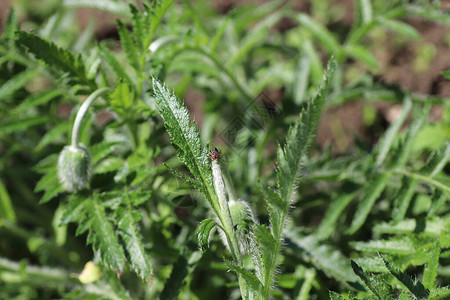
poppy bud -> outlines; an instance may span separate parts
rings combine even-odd
[[[88,151],[82,145],[76,146],[69,145],[64,147],[64,148],[60,154],[58,162],[58,176],[61,183],[66,190],[70,192],[81,190],[85,186],[89,183],[91,176],[91,172],[90,157]]]

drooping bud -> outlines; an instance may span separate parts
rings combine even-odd
[[[81,190],[84,187],[89,184],[91,177],[91,170],[90,157],[88,151],[81,145],[76,146],[71,145],[65,146],[60,154],[58,162],[58,176],[61,183],[66,190],[70,192]]]

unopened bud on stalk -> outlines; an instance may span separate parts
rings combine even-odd
[[[77,113],[72,130],[72,142],[70,146],[65,146],[59,157],[58,164],[58,176],[61,183],[66,190],[72,192],[80,190],[88,184],[89,184],[91,177],[91,172],[90,157],[86,148],[79,143],[79,136],[83,120],[89,108],[96,99],[109,92],[109,88],[100,88],[92,93],[83,103]]]
[[[71,145],[69,146],[65,146],[63,150],[60,154],[58,162],[58,173],[59,179],[61,183],[66,190],[71,192],[80,190],[88,184],[89,184],[91,176],[91,170],[90,157],[88,151],[84,147],[80,145],[76,146]]]

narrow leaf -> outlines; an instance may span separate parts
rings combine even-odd
[[[344,210],[355,196],[352,192],[352,194],[347,194],[339,195],[333,202],[330,206],[318,229],[316,234],[318,239],[323,240],[328,238],[336,229],[336,223],[338,219],[341,215]]]
[[[15,223],[16,219],[14,208],[12,204],[11,199],[6,188],[1,180],[0,181],[0,219],[5,219],[12,223]]]
[[[0,101],[6,99],[11,98],[14,93],[18,90],[24,87],[25,84],[37,75],[37,71],[33,69],[34,70],[29,70],[21,72],[2,84],[0,87]]]
[[[351,235],[358,231],[365,222],[376,201],[380,195],[383,191],[387,183],[391,176],[391,173],[383,173],[381,174],[375,174],[373,178],[368,181],[364,188],[364,193],[359,203],[350,227],[347,229],[346,233]]]

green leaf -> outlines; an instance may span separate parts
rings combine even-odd
[[[32,127],[47,123],[49,120],[49,116],[45,115],[40,116],[31,116],[20,118],[11,118],[11,120],[0,120],[0,135],[5,134],[17,133],[23,131],[25,131]]]
[[[396,235],[405,234],[409,234],[415,232],[419,232],[418,227],[421,227],[420,231],[428,234],[435,235],[439,236],[444,229],[447,223],[444,219],[439,218],[435,218],[425,219],[419,219],[421,218],[413,219],[405,219],[397,223],[395,222],[388,223],[384,222],[375,225],[373,229],[374,233],[381,234],[398,234]]]
[[[209,236],[211,231],[217,224],[214,220],[210,219],[204,219],[200,224],[197,230],[197,235],[198,241],[200,248],[204,253],[208,247],[209,249]]]
[[[357,23],[355,24],[361,25],[370,23],[372,20],[372,8],[370,0],[357,0],[356,3],[356,19]]]
[[[450,288],[446,287],[444,288],[436,288],[431,290],[430,295],[428,299],[431,300],[448,299],[450,296]]]
[[[392,211],[392,218],[395,224],[404,219],[408,208],[415,191],[418,181],[417,179],[403,178],[402,186],[398,194],[394,203],[394,207]]]
[[[124,24],[119,20],[116,21],[119,35],[120,36],[121,44],[131,64],[136,70],[140,70],[140,64],[138,58],[138,52],[130,33]]]
[[[446,78],[450,80],[450,70],[446,70],[448,71],[442,71],[442,75]]]
[[[134,86],[134,84],[127,72],[125,70],[122,65],[116,58],[103,44],[99,44],[99,48],[106,62],[112,69],[115,72],[119,79],[123,78],[130,86]]]
[[[2,36],[1,35],[1,39],[5,39],[10,41],[14,41],[14,33],[19,27],[19,22],[17,16],[14,9],[11,8],[8,13],[8,15],[6,19],[6,23],[4,28],[4,32]]]
[[[335,292],[331,291],[329,291],[329,294],[330,300],[344,300],[344,298],[339,294]]]
[[[427,263],[424,269],[423,278],[423,283],[424,287],[432,291],[435,287],[435,283],[438,271],[439,263],[440,245],[439,241],[437,241],[434,246],[432,250]]]
[[[39,93],[34,93],[29,96],[22,101],[19,105],[14,108],[12,112],[16,114],[23,112],[31,108],[41,105],[45,104],[51,100],[62,94],[60,91],[52,88],[51,88],[38,92]]]
[[[134,90],[130,88],[126,82],[120,81],[114,90],[110,95],[110,104],[112,109],[119,113],[122,117],[126,117],[126,115],[132,107],[135,99],[135,95]]]
[[[11,199],[6,188],[1,180],[0,181],[0,219],[5,219],[12,223],[15,223],[16,219],[14,208],[12,204]]]
[[[272,271],[271,267],[276,264],[276,256],[273,255],[273,249],[275,242],[274,238],[270,232],[269,228],[263,225],[259,225],[255,224],[253,228],[254,230],[254,234],[256,242],[256,245],[260,252],[258,255],[261,255],[262,263],[263,261],[263,266],[257,266],[257,273],[261,274],[264,284],[267,284],[271,280],[273,275],[270,272]],[[258,271],[258,267],[260,268]]]
[[[141,235],[134,216],[130,206],[126,209],[119,209],[117,213],[119,217],[119,221],[117,225],[126,252],[131,263],[131,267],[140,278],[148,282],[152,281],[152,267],[148,256],[144,248]],[[126,193],[124,197],[128,198],[131,196]],[[130,202],[130,199],[126,200]]]
[[[72,194],[69,198],[68,203],[64,206],[64,210],[62,215],[59,221],[59,225],[62,226],[66,225],[71,222],[76,222],[74,221],[82,222],[85,215],[86,202],[91,200],[77,194]]]
[[[370,252],[377,252],[390,254],[401,255],[407,255],[411,254],[415,252],[415,246],[413,242],[409,239],[405,238],[396,238],[389,240],[377,240],[365,242],[352,242],[350,243],[353,248],[359,251]]]
[[[354,271],[363,281],[370,291],[372,291],[379,300],[392,299],[395,297],[394,292],[390,285],[385,282],[381,277],[374,276],[374,275],[364,271],[356,262],[352,260],[351,265]]]
[[[229,261],[225,261],[225,262],[230,270],[240,275],[246,282],[252,291],[257,295],[259,294],[263,287],[262,283],[259,280],[255,274],[233,263]]]
[[[4,83],[0,87],[0,101],[7,99],[12,97],[15,92],[24,87],[25,84],[37,75],[37,71],[35,69],[31,70],[24,71],[16,75]]]
[[[294,79],[291,86],[292,94],[293,99],[295,104],[299,105],[307,101],[305,97],[306,90],[308,86],[311,67],[310,64],[310,60],[306,55],[298,61],[297,68]]]
[[[86,202],[86,208],[88,217],[85,221],[84,227],[81,223],[81,230],[83,230],[85,226],[89,229],[88,239],[87,240],[100,255],[105,264],[111,268],[116,272],[121,273],[125,265],[125,257],[123,249],[115,233],[112,225],[108,219],[104,210],[96,194],[94,194],[93,198]]]
[[[71,122],[63,122],[53,127],[52,129],[45,133],[45,134],[39,142],[37,146],[35,147],[35,151],[40,151],[43,149],[48,145],[52,143],[57,139],[62,136],[67,136],[67,132],[68,133],[72,127],[72,126]],[[64,138],[64,143],[66,140],[66,138]]]
[[[337,197],[330,206],[327,211],[326,214],[318,228],[316,235],[319,240],[323,240],[328,238],[336,229],[336,223],[344,210],[348,206],[356,194],[352,193],[350,194],[342,194]]]
[[[342,52],[342,48],[336,39],[329,30],[306,14],[301,13],[299,14],[293,14],[292,17],[311,33],[319,39],[321,43],[326,49],[330,54],[334,54],[338,57],[340,57]]]
[[[346,284],[350,282],[357,282],[358,278],[354,273],[350,266],[350,259],[344,256],[340,251],[322,243],[313,235],[302,237],[298,237],[295,233],[287,232],[288,244],[291,247],[296,251],[303,251],[306,260],[311,262],[316,268],[323,271],[326,275]]]
[[[373,69],[377,69],[378,68],[378,64],[376,59],[369,50],[368,51],[365,47],[353,44],[348,44],[344,49],[347,54],[363,62]]]
[[[301,115],[297,122],[289,130],[284,147],[279,146],[277,152],[278,163],[277,178],[278,193],[269,191],[266,199],[270,218],[272,236],[275,242],[270,255],[273,257],[264,260],[271,265],[265,265],[264,292],[265,297],[268,297],[270,292],[276,267],[277,258],[281,245],[283,230],[287,214],[295,193],[295,186],[298,181],[300,168],[302,159],[306,154],[313,139],[325,97],[336,63],[333,58],[328,65],[327,71],[322,84],[313,100],[309,102],[306,109],[302,111]]]
[[[385,188],[387,183],[391,177],[391,173],[383,173],[381,174],[375,174],[367,183],[364,187],[364,193],[359,203],[350,227],[347,229],[346,233],[351,235],[358,231],[365,222],[376,201]]]
[[[391,262],[386,259],[387,258],[382,257],[386,267],[392,275],[396,278],[414,295],[419,299],[427,299],[428,297],[429,291],[424,287],[420,281],[416,280],[414,280],[408,275],[403,272],[396,266]]]
[[[34,34],[23,31],[16,31],[17,44],[23,46],[37,58],[44,61],[48,65],[57,67],[60,70],[70,74],[73,80],[74,79],[93,88],[97,85],[87,77],[84,63],[80,55],[76,55],[70,51],[59,47],[57,45],[50,41],[45,40]]]
[[[176,146],[175,148],[177,155],[181,160],[189,169],[193,176],[201,183],[200,187],[200,191],[205,197],[216,215],[220,216],[220,210],[213,184],[212,173],[209,160],[206,154],[206,150],[202,145],[199,132],[196,126],[195,122],[191,123],[189,113],[185,105],[181,103],[179,99],[156,79],[153,79],[153,87],[156,99],[156,103],[160,113],[164,121],[165,126],[171,138],[171,142]]]
[[[406,23],[394,20],[384,18],[380,16],[380,17],[377,18],[380,24],[384,26],[393,31],[406,36],[407,37],[412,39],[417,40],[421,38],[421,34],[413,27],[410,25]]]
[[[170,276],[164,284],[164,288],[160,295],[159,299],[165,299],[170,300],[175,299],[179,299],[178,294],[179,296],[180,291],[186,284],[186,279],[194,270],[196,265],[202,256],[201,251],[193,251],[186,247],[183,247],[180,254],[177,259],[173,266]]]
[[[131,17],[131,14],[128,5],[123,2],[119,1],[105,0],[98,0],[94,1],[88,0],[64,0],[63,5],[67,7],[87,7],[109,12],[109,13],[125,17]]]
[[[381,166],[383,163],[393,143],[396,136],[402,125],[406,119],[412,107],[412,103],[409,96],[407,97],[404,102],[402,110],[397,118],[391,125],[380,140],[377,146],[377,150],[378,154],[376,158],[376,166]]]
[[[448,26],[450,26],[450,14],[444,10],[440,10],[424,5],[420,5],[408,4],[410,5],[406,5],[406,14],[407,16],[412,15],[427,19],[433,22],[439,22]]]

